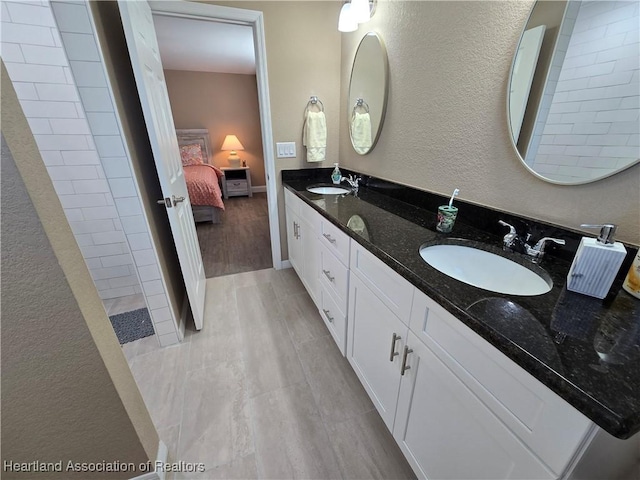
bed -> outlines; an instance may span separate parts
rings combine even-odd
[[[220,223],[224,206],[220,184],[220,179],[223,175],[222,171],[211,164],[212,157],[208,129],[177,129],[176,133],[181,152],[183,167],[195,222],[202,222],[209,221],[213,223]]]

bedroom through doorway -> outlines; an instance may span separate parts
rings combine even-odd
[[[215,21],[153,14],[153,17],[174,121],[181,150],[189,190],[206,277],[210,278],[273,267],[265,171],[253,35],[252,27]],[[197,144],[201,145],[201,157],[197,158]],[[230,146],[234,151],[228,150],[229,141],[240,142]],[[194,166],[199,162],[213,167]]]

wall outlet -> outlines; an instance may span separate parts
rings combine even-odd
[[[296,157],[296,142],[277,142],[276,144],[277,154],[277,158],[291,158]]]

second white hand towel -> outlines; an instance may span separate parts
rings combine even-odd
[[[360,113],[356,112],[352,118],[351,131],[352,144],[357,153],[362,154],[368,153],[372,145],[371,119],[369,113]]]
[[[321,162],[325,160],[326,152],[326,141],[327,137],[326,120],[324,112],[307,112],[303,130],[303,144],[307,149],[307,162]]]

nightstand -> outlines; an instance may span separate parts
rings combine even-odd
[[[224,174],[222,181],[223,193],[224,199],[234,196],[247,196],[252,197],[250,167],[221,167],[220,170],[222,170]]]

